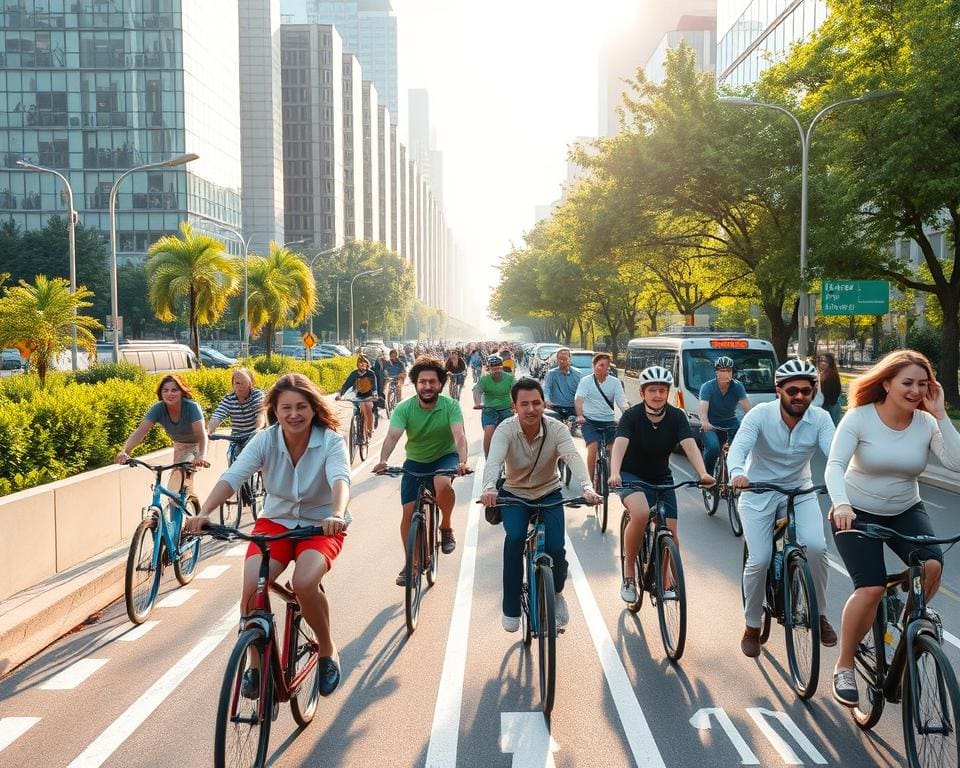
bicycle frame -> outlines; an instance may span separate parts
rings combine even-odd
[[[152,515],[157,522],[157,527],[154,531],[154,537],[159,532],[163,539],[166,549],[173,556],[180,553],[180,535],[187,502],[189,495],[188,489],[185,485],[177,494],[162,485],[161,480],[162,473],[170,469],[184,469],[189,464],[184,462],[168,466],[154,467],[135,459],[129,459],[126,463],[131,466],[140,465],[152,470],[156,476],[155,482],[151,485],[152,497],[150,505],[142,510],[142,520]],[[151,560],[151,569],[158,569],[160,564],[161,548],[154,546]],[[166,497],[172,503],[175,514],[169,516],[165,515],[163,502]]]

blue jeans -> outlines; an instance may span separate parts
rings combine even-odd
[[[525,564],[524,549],[531,510],[524,506],[504,504],[502,508],[502,522],[505,532],[503,555],[503,592],[502,609],[505,616],[516,617],[521,616],[521,594]],[[553,562],[554,590],[559,593],[563,589],[567,572],[567,562],[565,556],[564,508],[561,503],[563,494],[558,490],[539,498],[537,502],[557,504],[543,513],[545,528],[545,548]],[[500,495],[503,499],[513,495],[501,489]]]
[[[713,430],[702,432],[704,449],[703,453],[706,470],[709,474],[713,475],[717,461],[719,457],[721,445],[724,441],[731,442],[736,434],[740,423],[725,427],[716,426]]]

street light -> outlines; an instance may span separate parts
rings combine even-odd
[[[26,170],[52,174],[62,181],[65,187],[67,196],[67,204],[69,209],[68,228],[69,269],[71,293],[76,293],[77,287],[75,226],[77,218],[77,214],[73,204],[73,193],[70,183],[64,175],[55,170],[30,163],[19,159],[15,164]],[[77,330],[76,322],[74,322],[71,329],[72,339],[71,357],[72,363],[72,370],[76,371],[78,367],[78,353]],[[72,315],[76,318],[78,308],[74,305]]]
[[[355,351],[354,346],[354,291],[353,293],[354,282],[358,277],[376,275],[382,272],[384,268],[376,268],[378,269],[364,271],[357,274],[350,280],[350,342],[351,352]]]
[[[113,362],[119,362],[119,319],[118,296],[117,247],[116,222],[116,198],[119,185],[124,178],[133,173],[138,171],[176,167],[196,160],[199,156],[194,153],[188,153],[164,161],[137,166],[127,170],[118,177],[112,186],[109,198],[111,252],[111,311],[113,327]]]
[[[309,266],[312,276],[314,266],[318,258],[339,251],[340,247],[333,247],[318,252],[310,259]],[[314,318],[316,313],[315,307],[310,316],[309,329],[311,335],[314,331]],[[306,350],[306,360],[312,360],[312,347]],[[339,300],[339,282],[337,286],[338,292],[338,302]],[[336,342],[339,343],[339,337]],[[338,311],[339,314],[339,306]]]
[[[801,181],[800,263],[800,299],[798,303],[798,357],[805,358],[807,354],[808,316],[808,301],[806,289],[807,233],[808,205],[809,150],[811,134],[815,125],[824,115],[840,106],[867,102],[901,95],[901,91],[894,89],[885,89],[867,92],[858,97],[846,99],[830,104],[819,111],[813,118],[805,131],[795,114],[779,105],[756,101],[741,97],[720,97],[719,101],[726,104],[745,107],[761,107],[775,110],[788,116],[796,126],[800,136],[802,152]]]

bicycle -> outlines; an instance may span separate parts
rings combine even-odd
[[[739,512],[738,497],[730,482],[728,460],[730,441],[728,430],[718,429],[718,435],[722,432],[724,436],[713,475],[716,481],[713,487],[702,489],[703,501],[706,512],[710,517],[716,513],[721,498],[726,501],[729,521],[735,537],[740,537],[743,533],[742,523]]]
[[[465,376],[465,372],[463,373],[450,373],[450,398],[459,402],[464,382]]]
[[[162,473],[169,470],[193,471],[192,462],[180,462],[168,465],[151,465],[134,458],[129,458],[123,463],[128,466],[142,466],[155,473],[156,478],[151,487],[152,497],[150,504],[142,509],[142,519],[132,535],[125,568],[124,595],[127,614],[132,624],[141,625],[152,612],[158,594],[164,567],[172,563],[177,582],[184,587],[192,581],[200,555],[200,539],[192,534],[181,536],[183,516],[200,514],[200,501],[184,487],[176,493],[163,486],[161,480]]]
[[[653,491],[656,495],[656,502],[651,508],[640,549],[635,562],[635,573],[637,588],[637,601],[626,604],[631,613],[637,613],[642,605],[644,592],[650,592],[651,602],[656,604],[663,647],[670,661],[677,661],[682,657],[686,636],[686,601],[684,575],[678,548],[667,522],[664,492],[685,487],[699,487],[699,481],[685,481],[674,484],[654,484],[638,481],[622,484],[621,488]],[[631,515],[624,505],[620,527],[620,544],[621,578],[625,579],[627,574],[625,546],[627,525]]]
[[[369,445],[364,416],[361,407],[363,403],[372,402],[373,398],[354,398],[349,400],[353,406],[353,411],[348,434],[348,448],[351,465],[359,451],[361,461],[366,459]]]
[[[960,748],[957,743],[957,730],[960,723],[960,690],[955,673],[942,647],[943,631],[939,615],[927,607],[923,587],[923,563],[918,550],[910,552],[908,569],[887,576],[885,593],[877,608],[873,625],[855,650],[855,671],[863,686],[861,702],[866,701],[866,706],[852,708],[854,718],[860,729],[869,730],[879,721],[886,701],[902,704],[902,726],[909,767],[916,768],[931,764],[923,758],[947,756],[947,763],[956,765],[960,757]],[[855,523],[853,531],[863,536],[884,541],[895,538],[918,545],[952,545],[960,541],[960,535],[947,538],[936,538],[929,536],[907,536],[881,525]],[[906,603],[896,594],[901,590],[908,593]]]
[[[771,618],[775,617],[785,630],[785,644],[792,685],[800,699],[809,699],[816,691],[818,685],[820,658],[820,615],[817,598],[804,547],[798,543],[794,518],[795,497],[814,493],[826,493],[826,487],[821,485],[804,488],[787,488],[769,483],[752,483],[740,491],[759,493],[771,492],[780,493],[787,497],[786,516],[776,521],[771,548],[771,558],[767,573],[760,638],[760,643],[764,644],[770,636]],[[748,555],[748,547],[744,541],[743,563],[745,567]]]
[[[533,637],[537,637],[541,707],[545,715],[549,716],[554,704],[556,688],[556,637],[565,630],[556,626],[555,607],[555,594],[552,559],[545,550],[546,529],[542,514],[556,505],[529,502],[518,497],[498,497],[496,506],[522,505],[530,511],[524,554],[525,563],[521,596],[521,622],[523,645],[530,646]],[[581,497],[560,500],[564,506],[577,507],[585,505],[588,501]]]
[[[228,660],[219,696],[214,742],[214,764],[216,768],[231,766],[262,766],[266,763],[271,724],[277,717],[280,703],[289,701],[294,720],[302,729],[312,721],[318,707],[320,692],[319,650],[315,632],[303,617],[295,595],[288,585],[284,586],[269,581],[270,543],[284,539],[303,539],[325,534],[322,526],[302,527],[271,536],[248,534],[229,527],[210,524],[204,527],[203,533],[225,541],[239,539],[251,542],[259,548],[261,561],[253,612],[240,618],[239,636]],[[275,618],[269,606],[268,589],[278,594],[286,603],[284,630],[282,640],[277,635]],[[241,692],[244,675],[248,669],[260,669],[259,691],[255,698],[247,698]]]
[[[219,509],[220,523],[225,526],[238,527],[241,521],[244,508],[249,507],[254,521],[258,519],[260,507],[263,501],[264,493],[262,474],[258,471],[255,475],[243,483],[233,499],[226,501]],[[228,465],[233,463],[251,437],[255,434],[251,432],[238,435],[214,434],[209,436],[209,440],[221,440],[230,442],[228,450]],[[235,508],[235,512],[231,512],[231,508]]]
[[[595,513],[601,533],[605,532],[607,528],[610,489],[608,484],[610,464],[608,450],[608,442],[612,443],[616,425],[612,425],[605,428],[598,428],[601,433],[601,438],[597,442],[597,453],[593,476],[593,484],[595,491],[601,498],[601,503],[594,507]]]
[[[474,384],[477,382],[482,374],[482,364],[480,365],[471,365],[472,374],[473,378],[472,380]]]
[[[426,485],[427,479],[437,476],[454,477],[460,476],[457,470],[438,470],[432,473],[416,473],[397,466],[388,466],[379,474],[397,477],[406,474],[418,479],[417,499],[408,530],[404,576],[405,580],[405,594],[404,598],[406,626],[409,634],[414,632],[418,624],[424,576],[429,587],[437,581],[440,549],[439,512],[434,495]]]
[[[385,408],[388,418],[392,413],[393,409],[398,405],[401,399],[401,386],[399,381],[396,377],[392,377],[389,382],[385,400]]]

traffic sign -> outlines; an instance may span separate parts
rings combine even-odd
[[[302,338],[304,345],[307,349],[311,349],[318,343],[318,339],[314,333],[308,331],[303,334]]]
[[[889,301],[890,285],[889,281],[879,280],[823,280],[821,292],[821,315],[882,315],[889,313]]]

